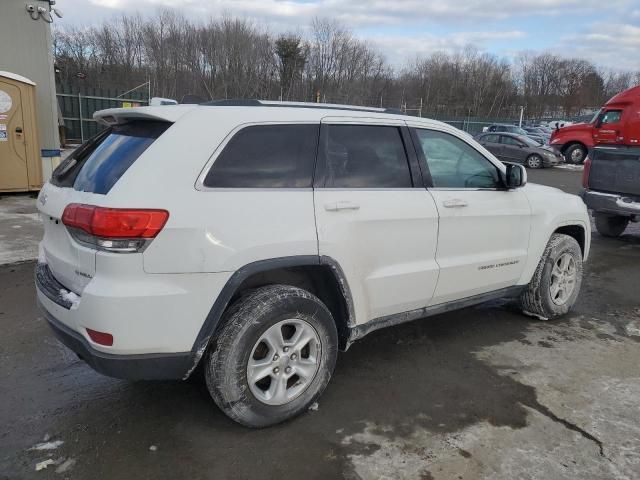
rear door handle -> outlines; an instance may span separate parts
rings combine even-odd
[[[468,205],[467,201],[460,199],[449,199],[443,201],[443,206],[447,208],[457,208],[464,207],[468,206]]]
[[[335,202],[331,202],[324,205],[325,210],[329,211],[348,210],[357,210],[361,207],[359,205],[349,201],[339,201]]]

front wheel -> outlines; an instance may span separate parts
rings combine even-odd
[[[215,345],[210,349],[205,366],[205,376],[209,392],[220,409],[230,418],[243,425],[256,428],[264,427],[285,421],[305,411],[314,402],[327,386],[336,362],[338,341],[335,323],[329,310],[317,297],[302,289],[285,285],[269,285],[252,291],[235,302],[225,314],[224,323],[217,335]]]
[[[543,168],[543,160],[539,155],[533,154],[526,159],[526,165],[528,168],[535,169]]]
[[[621,235],[627,227],[630,220],[628,217],[609,215],[597,212],[594,214],[595,220],[595,225],[598,232],[602,235],[608,237],[617,237]]]
[[[586,158],[587,152],[583,146],[579,144],[574,144],[569,146],[565,152],[565,159],[566,163],[575,164],[582,164]]]
[[[565,314],[572,308],[577,299],[581,286],[583,270],[581,249],[578,243],[573,237],[562,234],[552,234],[532,279],[520,299],[521,307],[524,313],[546,320],[552,319]]]

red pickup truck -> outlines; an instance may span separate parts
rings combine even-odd
[[[612,145],[640,146],[640,86],[636,86],[620,93],[611,98],[594,116],[590,122],[570,125],[555,130],[552,134],[550,141],[550,145],[560,150],[564,157],[566,162],[577,164],[583,163],[587,155],[588,150],[597,145],[605,144]]]

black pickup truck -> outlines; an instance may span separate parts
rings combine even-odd
[[[629,147],[619,146],[613,147],[599,146],[592,149],[584,165],[582,198],[589,209],[593,210],[596,228],[601,235],[612,237],[617,237],[623,233],[630,221],[640,221],[640,147]]]

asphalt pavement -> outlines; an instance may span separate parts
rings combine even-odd
[[[0,265],[0,479],[167,479],[343,479],[604,479],[631,479],[640,477],[640,371],[640,229],[637,223],[618,239],[607,239],[594,232],[591,253],[577,307],[569,316],[546,323],[523,316],[507,302],[495,302],[371,333],[340,356],[334,376],[315,410],[282,425],[258,431],[239,427],[219,411],[200,382],[134,382],[101,377],[56,341],[36,307],[33,280],[34,261]],[[578,193],[581,171],[558,168],[529,172],[529,180]],[[32,213],[26,199],[23,214]]]

